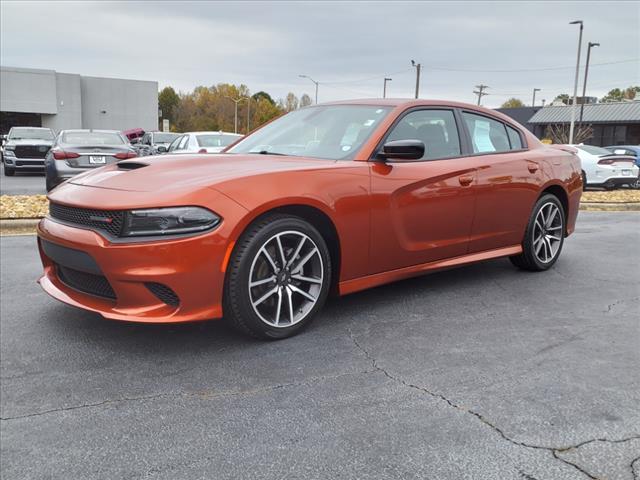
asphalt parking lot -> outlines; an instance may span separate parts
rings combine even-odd
[[[3,162],[0,171],[0,194],[17,195],[27,195],[44,194],[46,193],[45,178],[42,173],[17,173],[12,177],[4,176],[4,165]]]
[[[239,336],[220,322],[157,326],[118,323],[58,303],[45,295],[34,282],[41,269],[33,236],[2,237],[0,342],[2,391],[1,452],[3,478],[89,478],[236,479],[240,478],[505,479],[638,479],[640,468],[640,214],[580,212],[576,234],[569,238],[559,262],[549,272],[534,274],[517,271],[504,259],[410,280],[334,300],[306,333],[285,341],[265,343]]]

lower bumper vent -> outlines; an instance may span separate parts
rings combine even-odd
[[[57,273],[60,281],[72,289],[85,293],[104,298],[115,300],[116,296],[109,282],[104,276],[87,273],[59,265],[56,266]]]
[[[145,285],[149,291],[150,291],[159,299],[166,304],[172,306],[177,307],[180,302],[179,298],[175,292],[170,288],[164,284],[152,282],[146,282]]]

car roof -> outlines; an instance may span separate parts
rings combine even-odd
[[[230,132],[218,131],[196,131],[192,132],[185,132],[185,134],[192,135],[199,135],[203,134],[216,135],[223,135],[238,136],[242,136],[242,134],[238,134]]]
[[[117,130],[95,129],[67,129],[69,130],[64,130],[59,133],[107,133],[122,134],[122,132]]]
[[[38,130],[38,129],[43,130],[53,130],[50,128],[46,127],[42,127],[24,126],[14,126],[10,128],[12,129],[15,128],[25,129],[29,129]]]

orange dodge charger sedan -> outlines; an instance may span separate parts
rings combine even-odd
[[[337,102],[300,109],[274,120],[226,149],[221,155],[170,155],[125,160],[72,178],[49,193],[50,211],[38,226],[38,243],[45,272],[39,281],[43,289],[57,300],[119,320],[142,322],[180,322],[225,317],[243,332],[273,340],[293,335],[308,325],[331,292],[346,294],[432,271],[499,257],[509,257],[515,266],[532,271],[548,270],[559,257],[565,237],[574,231],[582,187],[580,161],[574,153],[543,145],[522,126],[496,111],[454,102],[386,99]]]

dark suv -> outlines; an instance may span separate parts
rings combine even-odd
[[[32,127],[12,127],[8,133],[3,153],[4,173],[7,176],[13,176],[16,171],[44,171],[45,158],[54,141],[55,136],[54,131],[48,128]]]

